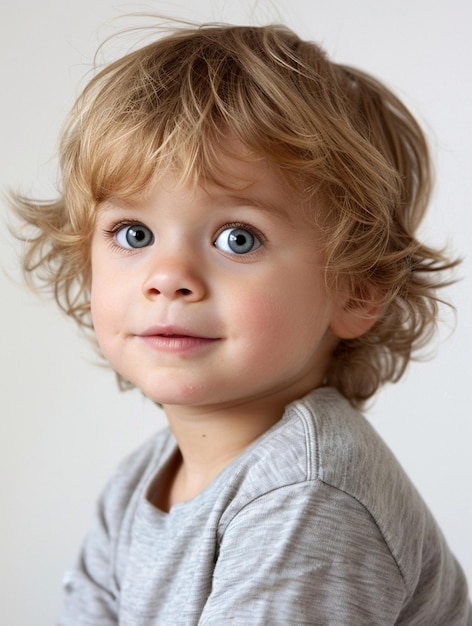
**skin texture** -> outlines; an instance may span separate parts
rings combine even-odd
[[[264,160],[251,161],[226,157],[231,189],[210,185],[190,187],[179,184],[170,173],[163,175],[144,198],[128,203],[109,201],[100,208],[92,244],[92,315],[100,348],[115,370],[142,390],[151,399],[162,404],[178,442],[181,455],[172,466],[165,488],[166,498],[157,498],[164,508],[197,494],[221,469],[280,418],[286,405],[322,384],[324,372],[338,337],[361,333],[357,316],[345,308],[345,300],[329,298],[323,282],[321,248],[314,226],[308,223],[304,204]]]

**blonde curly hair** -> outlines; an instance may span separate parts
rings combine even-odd
[[[313,222],[324,234],[326,283],[334,293],[341,283],[350,285],[350,307],[361,307],[374,297],[383,309],[378,321],[363,336],[338,342],[325,381],[336,387],[355,405],[360,406],[383,382],[399,380],[413,354],[429,340],[438,314],[437,288],[449,282],[442,276],[457,263],[419,242],[415,234],[430,198],[431,168],[427,145],[421,128],[399,99],[379,81],[356,69],[331,62],[316,44],[302,40],[285,26],[273,25],[259,27],[212,24],[177,28],[104,68],[92,79],[78,99],[65,125],[60,148],[62,183],[60,195],[54,202],[40,202],[17,195],[12,199],[16,212],[36,231],[25,236],[24,271],[33,285],[52,290],[60,307],[83,327],[92,327],[90,315],[90,244],[98,205],[112,196],[128,198],[141,194],[152,184],[160,170],[171,165],[188,181],[210,180],[222,184],[225,174],[219,166],[221,152],[227,150],[229,134],[244,144],[252,153],[274,165],[288,183],[315,200],[321,210],[313,213]]]

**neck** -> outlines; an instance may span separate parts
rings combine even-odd
[[[180,456],[169,489],[169,505],[192,498],[205,488],[220,472],[259,437],[282,418],[285,407],[293,398],[286,399],[282,394],[277,398],[262,398],[252,402],[234,406],[216,408],[200,407],[164,406],[169,423],[179,446]]]

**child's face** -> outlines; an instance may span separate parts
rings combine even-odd
[[[330,328],[341,306],[327,296],[321,270],[322,262],[317,234],[304,216],[300,199],[264,161],[249,162],[228,158],[228,171],[250,183],[234,192],[212,185],[196,189],[178,186],[170,174],[158,182],[144,200],[128,204],[109,202],[100,209],[92,245],[92,313],[97,338],[104,354],[116,371],[140,388],[151,399],[162,404],[207,407],[226,407],[282,397],[286,402],[301,396],[321,384],[330,354],[337,341]]]

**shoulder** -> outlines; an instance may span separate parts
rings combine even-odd
[[[165,428],[148,439],[120,462],[116,470],[106,485],[99,502],[101,513],[110,526],[117,525],[130,507],[134,508],[153,477],[162,465],[175,446],[175,441],[169,429]]]
[[[175,441],[169,428],[167,427],[155,433],[124,458],[119,464],[113,477],[115,480],[126,477],[132,480],[140,477],[146,472],[146,468],[151,464],[155,463],[159,464],[162,456],[166,454],[166,451],[172,449],[175,445]]]
[[[239,466],[234,467],[231,483],[236,495],[229,504],[222,519],[223,528],[250,514],[246,507],[260,510],[261,519],[276,507],[287,510],[285,516],[300,518],[308,528],[319,528],[329,522],[332,530],[342,522],[343,533],[358,533],[362,543],[372,539],[391,561],[408,588],[413,588],[419,576],[425,547],[439,554],[444,548],[442,537],[423,501],[388,447],[363,415],[357,411],[334,389],[319,389],[288,406],[282,420],[255,443],[240,460]],[[346,524],[349,520],[354,520],[348,529]]]
[[[356,411],[335,389],[327,388],[313,391],[305,397],[288,405],[282,418],[277,424],[261,437],[242,455],[232,469],[235,479],[250,497],[287,485],[302,483],[319,482],[340,490],[370,507],[370,500],[374,500],[372,481],[366,478],[372,473],[376,478],[381,467],[385,468],[380,476],[391,474],[392,470],[406,478],[392,453],[363,415]]]
[[[408,588],[413,588],[417,583],[424,560],[434,553],[441,559],[450,554],[438,527],[420,495],[390,449],[363,415],[357,411],[335,390],[325,389],[308,396],[297,409],[308,429],[313,429],[309,438],[312,443],[312,472],[319,480],[355,500],[366,512],[377,528],[397,565]]]

